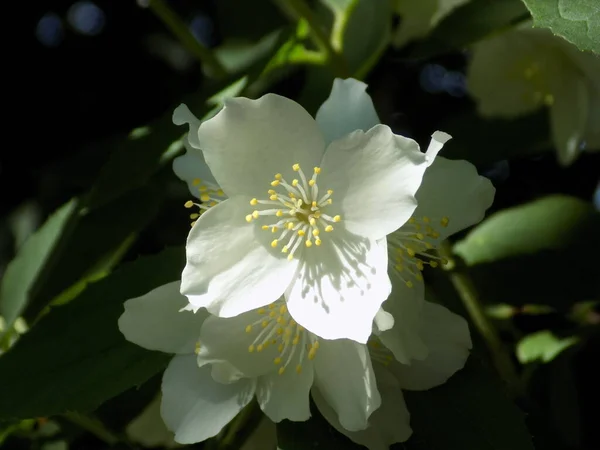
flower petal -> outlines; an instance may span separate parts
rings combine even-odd
[[[202,366],[211,363],[225,361],[237,369],[247,377],[256,377],[276,370],[272,360],[278,355],[274,346],[270,346],[261,351],[250,352],[249,349],[262,329],[260,323],[247,332],[245,328],[262,319],[258,312],[254,310],[231,318],[220,318],[213,316],[208,317],[202,326],[200,338],[201,347],[198,356],[198,365]]]
[[[327,237],[319,247],[313,247],[305,251],[295,279],[286,293],[287,304],[290,315],[301,325],[311,332],[324,339],[333,339],[346,338],[366,343],[371,333],[374,319],[382,303],[389,295],[391,287],[387,271],[387,248],[375,241],[354,236],[339,229],[336,236]]]
[[[366,92],[367,84],[351,78],[343,79],[335,78],[329,98],[321,106],[317,112],[315,119],[321,130],[327,144],[356,130],[366,131],[380,123],[371,98]]]
[[[180,311],[187,303],[186,298],[179,293],[180,282],[176,281],[161,286],[140,297],[128,300],[124,303],[125,311],[119,318],[118,323],[119,328],[127,340],[148,349],[161,351],[169,353],[194,353],[195,344],[199,337],[202,324],[208,313],[203,310],[195,314],[188,311]]]
[[[407,365],[414,359],[424,359],[428,353],[427,347],[423,341],[420,332],[420,318],[424,302],[424,286],[422,282],[415,282],[410,289],[393,269],[390,274],[392,289],[390,296],[383,304],[382,308],[394,317],[394,326],[387,331],[381,330],[378,336],[382,342],[393,354],[397,361]]]
[[[206,160],[217,182],[228,196],[241,195],[248,195],[252,197],[264,197],[275,174],[280,173],[285,177],[293,178],[292,166],[296,163],[311,169],[319,164],[325,148],[323,137],[315,121],[300,105],[289,99],[273,94],[268,94],[257,100],[238,98],[227,100],[224,107],[216,116],[200,124],[199,135]]]
[[[273,302],[281,296],[289,284],[297,266],[297,261],[291,261],[272,255],[262,242],[255,238],[255,227],[245,222],[245,209],[249,203],[249,197],[235,197],[223,201],[209,210],[200,217],[188,236],[186,248],[187,262],[182,275],[181,291],[195,307],[206,307],[211,313],[221,317],[231,317]]]
[[[344,138],[335,141],[328,146],[322,162],[322,175],[318,184],[333,190],[333,207],[337,205],[345,225],[351,233],[375,239],[379,239],[396,230],[408,220],[417,206],[415,195],[419,187],[427,165],[426,156],[415,141],[392,133],[388,126],[378,125],[365,132],[357,131]]]
[[[254,380],[245,379],[232,384],[219,384],[212,380],[210,367],[197,368],[195,355],[175,356],[164,373],[162,384],[162,393],[161,414],[168,428],[175,433],[175,441],[184,444],[189,444],[203,441],[218,434],[224,426],[232,420],[242,408],[252,400],[255,391]]]
[[[388,450],[392,444],[408,440],[412,433],[410,425],[410,416],[398,383],[391,374],[375,365],[374,369],[377,377],[377,386],[382,395],[381,406],[370,416],[368,429],[357,431],[349,431],[342,427],[333,409],[328,405],[320,391],[313,389],[313,398],[318,409],[332,426],[355,442],[365,446],[370,450]]]
[[[416,197],[418,201],[418,206],[414,213],[416,217],[429,217],[432,221],[431,225],[439,235],[440,241],[453,234],[477,223],[483,219],[486,211],[493,203],[495,188],[487,178],[478,175],[476,168],[469,162],[462,160],[450,160],[439,156],[432,165],[426,171]],[[446,226],[442,226],[440,222],[445,217],[450,219]]]
[[[263,412],[274,422],[279,422],[285,419],[295,421],[304,421],[310,418],[310,413],[309,394],[313,383],[314,371],[311,365],[305,364],[301,372],[297,373],[295,369],[296,365],[292,365],[280,376],[276,370],[270,374],[260,377],[257,383],[256,397]]]
[[[350,431],[364,430],[368,425],[369,417],[381,405],[381,398],[377,388],[376,381],[367,346],[346,339],[334,340],[327,340],[321,339],[319,348],[314,359],[315,375],[315,386],[336,414],[338,420],[342,427]]]
[[[425,302],[421,318],[421,333],[429,351],[428,357],[421,361],[414,361],[409,365],[394,363],[390,364],[390,369],[395,373],[403,389],[416,390],[425,390],[442,384],[448,380],[454,373],[463,368],[472,346],[468,325],[463,318],[451,312],[443,306],[429,302]]]
[[[189,131],[185,138],[187,142],[192,148],[201,149],[198,134],[198,130],[201,122],[189,109],[186,104],[181,104],[173,111],[172,120],[175,125],[180,125],[189,124]]]
[[[202,152],[191,147],[187,141],[183,141],[187,151],[185,154],[174,159],[172,166],[174,172],[176,176],[187,183],[191,194],[197,198],[200,198],[199,186],[207,183],[216,187],[216,182],[205,161]]]
[[[574,73],[571,77],[566,77],[554,93],[554,102],[550,109],[550,116],[553,140],[558,152],[559,162],[564,166],[571,165],[580,154],[580,146],[585,136],[588,122],[589,104],[588,99],[589,93],[584,79]]]

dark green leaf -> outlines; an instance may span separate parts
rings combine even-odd
[[[31,235],[19,250],[18,254],[8,266],[2,278],[0,289],[0,313],[7,322],[7,329],[20,316],[28,301],[30,290],[34,284],[40,272],[44,267],[61,236],[67,223],[77,211],[77,200],[72,200],[54,212],[38,231]]]
[[[83,412],[93,410],[105,401],[132,386],[141,384],[164,367],[169,359],[169,355],[148,351],[126,341],[117,328],[117,319],[123,311],[122,303],[127,299],[141,295],[157,286],[177,279],[180,275],[184,260],[184,249],[176,248],[167,250],[158,255],[147,257],[126,265],[109,276],[91,285],[72,303],[54,309],[46,316],[7,353],[0,358],[0,419],[39,417],[72,411]]]
[[[82,212],[77,223],[67,240],[56,264],[48,268],[45,276],[31,293],[31,302],[26,311],[28,317],[33,318],[51,301],[75,283],[82,290],[87,282],[105,275],[120,259],[125,251],[133,241],[137,233],[142,229],[155,217],[162,202],[164,189],[151,183],[146,187],[131,191],[118,199],[89,212]]]
[[[582,50],[589,50],[600,54],[600,5],[597,0],[523,0],[534,19],[534,26],[548,28],[554,33],[564,38]]]
[[[568,309],[575,302],[595,298],[600,291],[600,267],[597,263],[597,256],[591,249],[600,248],[600,214],[588,203],[567,196],[555,195],[524,205],[501,211],[491,216],[455,245],[454,251],[464,259],[481,298],[490,303],[509,303],[514,305],[535,304],[549,305],[561,309]]]
[[[414,58],[426,58],[463,48],[495,32],[509,27],[529,17],[527,10],[520,0],[473,0],[457,8],[444,18],[428,37],[414,48],[410,55]]]
[[[524,423],[524,415],[507,396],[501,383],[471,355],[464,368],[456,374],[445,384],[427,391],[411,392],[405,390],[405,396],[411,416],[411,424],[414,434],[404,446],[398,445],[397,449],[418,450],[471,450],[534,450],[530,434]]]

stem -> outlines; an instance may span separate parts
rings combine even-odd
[[[486,315],[479,299],[473,283],[463,265],[459,268],[457,262],[452,253],[450,245],[447,241],[442,246],[439,251],[444,258],[448,260],[446,267],[451,281],[469,314],[475,326],[483,338],[487,346],[492,358],[494,366],[500,375],[508,384],[513,394],[519,396],[523,393],[522,384],[510,355],[506,350],[495,328]]]
[[[121,441],[121,439],[115,434],[104,426],[99,420],[73,412],[68,412],[63,415],[67,420],[96,436],[99,439],[112,446]]]
[[[347,64],[341,53],[339,53],[333,48],[327,35],[324,33],[313,12],[305,2],[304,0],[274,0],[284,12],[288,12],[297,20],[304,19],[308,24],[310,28],[310,34],[311,38],[315,44],[326,56],[327,61],[337,76],[344,77],[349,77],[350,75]]]
[[[154,13],[192,54],[202,63],[215,78],[223,78],[228,74],[223,66],[210,50],[202,45],[192,34],[186,25],[176,13],[172,11],[164,0],[149,0],[148,6]]]

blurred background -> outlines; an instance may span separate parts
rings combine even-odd
[[[173,175],[170,161],[182,151],[180,138],[185,130],[170,123],[173,108],[185,101],[199,117],[212,115],[226,94],[255,97],[273,91],[299,101],[312,114],[327,96],[334,76],[354,76],[366,82],[382,122],[425,145],[433,130],[442,129],[455,137],[443,152],[444,157],[466,159],[494,183],[498,193],[483,225],[456,237],[455,249],[478,294],[482,310],[511,357],[523,388],[516,397],[537,448],[600,449],[597,430],[600,301],[600,154],[579,141],[577,155],[568,166],[559,162],[546,107],[511,117],[483,117],[468,81],[475,47],[483,40],[530,24],[530,15],[522,1],[473,0],[448,12],[423,35],[398,44],[398,31],[412,12],[389,1],[361,2],[345,27],[342,70],[319,60],[309,25],[276,1],[259,0],[79,1],[51,0],[24,4],[16,25],[24,35],[17,38],[25,69],[13,86],[7,85],[7,98],[18,88],[15,125],[4,129],[14,137],[18,145],[6,145],[0,154],[0,276],[4,275],[0,300],[2,350],[6,351],[53,306],[77,301],[90,283],[105,277],[118,265],[183,244],[190,226],[187,186]],[[93,424],[74,416],[38,417],[0,422],[0,442],[3,449],[89,449],[169,446],[168,435],[162,434],[152,442],[142,442],[130,425],[156,396],[161,374],[151,374],[142,386],[117,391],[93,412],[93,419],[118,435],[130,436],[122,442],[103,439]],[[468,313],[448,278],[439,270],[426,276],[442,302],[467,317]],[[306,1],[327,35],[346,2]],[[195,445],[207,449],[240,448],[261,421],[255,417],[238,424],[237,439]],[[246,443],[246,450],[271,448],[273,429],[266,425],[261,435]],[[475,351],[493,372],[484,338]],[[492,238],[484,251],[472,244],[480,237]],[[410,442],[401,448],[451,448]],[[460,447],[476,450],[509,447]],[[600,72],[591,75],[600,84]]]

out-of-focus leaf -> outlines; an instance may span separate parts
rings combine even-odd
[[[348,64],[352,76],[356,78],[363,78],[378,60],[381,54],[386,47],[390,39],[392,16],[392,10],[389,0],[321,0],[330,9],[334,17],[332,28],[332,46],[341,51]]]
[[[216,12],[216,21],[219,26],[219,30],[222,35],[232,38],[239,38],[256,40],[269,33],[287,24],[286,19],[281,12],[272,1],[259,1],[255,2],[234,0],[220,0],[214,3]]]
[[[463,48],[495,32],[509,27],[529,17],[528,11],[520,0],[472,0],[464,5],[457,8],[441,21],[428,37],[417,45],[410,53],[411,58],[426,58]]]
[[[495,213],[472,231],[466,238],[455,245],[454,251],[462,257],[469,266],[503,259],[524,254],[528,254],[547,249],[563,249],[572,245],[582,245],[591,236],[586,232],[599,231],[600,215],[593,210],[588,203],[575,198],[559,195],[553,195],[525,205],[515,207]]]
[[[32,292],[31,301],[27,308],[27,316],[32,318],[57,296],[75,285],[75,289],[82,289],[88,281],[96,279],[104,275],[116,264],[133,241],[135,235],[155,217],[162,202],[164,190],[152,183],[146,187],[132,191],[112,202],[93,210],[86,214],[84,210],[60,254],[58,263],[49,268],[43,283]]]
[[[597,0],[523,0],[534,19],[534,26],[548,28],[554,33],[574,44],[581,50],[589,50],[600,54],[600,6]]]
[[[531,436],[524,423],[524,415],[507,396],[501,383],[476,360],[472,355],[463,369],[451,377],[447,383],[431,390],[414,392],[404,391],[405,396],[411,416],[411,424],[414,434],[402,448],[409,450],[463,450],[467,449],[488,450],[533,450]]]
[[[556,337],[550,330],[544,330],[528,335],[519,341],[516,348],[516,353],[519,360],[522,364],[538,361],[546,363],[551,361],[564,350],[577,343],[578,339],[576,337],[560,338]]]
[[[67,223],[72,216],[77,213],[77,200],[71,200],[59,209],[43,224],[41,228],[27,239],[7,268],[2,278],[0,288],[0,313],[6,321],[8,330],[25,308],[29,298],[29,293],[39,274],[47,262],[63,232]]]
[[[553,195],[528,204],[501,211],[492,215],[454,246],[454,251],[464,259],[481,298],[490,303],[509,303],[514,305],[535,304],[548,305],[561,310],[570,309],[572,303],[596,297],[600,291],[600,269],[595,252],[589,249],[600,248],[600,214],[588,203],[575,198],[559,195]]]
[[[107,277],[89,286],[74,302],[54,309],[46,316],[7,353],[0,358],[0,419],[37,417],[58,414],[68,411],[86,412],[96,408],[105,401],[132,386],[141,384],[164,367],[171,356],[162,353],[148,351],[126,341],[118,329],[117,321],[123,310],[123,302],[179,277],[184,263],[184,251],[180,248],[167,250],[157,255],[140,259],[123,267]]]

